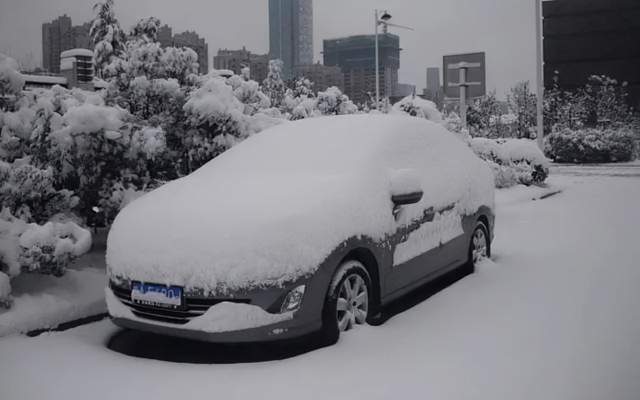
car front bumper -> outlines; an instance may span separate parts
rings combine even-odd
[[[322,327],[321,317],[322,301],[318,301],[318,289],[310,279],[307,283],[307,289],[301,305],[295,312],[279,313],[273,307],[282,303],[280,298],[289,291],[285,289],[257,291],[244,296],[251,301],[247,304],[241,303],[223,302],[204,308],[201,312],[179,322],[147,315],[136,309],[122,293],[122,288],[106,287],[105,293],[108,310],[113,322],[120,327],[171,336],[210,342],[225,343],[260,342],[289,339],[306,335],[318,330]],[[271,307],[266,306],[271,303]]]

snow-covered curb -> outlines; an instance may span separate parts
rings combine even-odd
[[[562,192],[564,187],[560,185],[552,182],[543,186],[529,186],[519,185],[508,188],[500,189],[496,190],[496,207],[500,207],[520,203],[524,203],[530,201],[541,200]]]
[[[86,268],[81,270],[70,269],[64,276],[59,278],[34,274],[24,274],[16,278],[13,282],[13,291],[14,303],[10,310],[0,311],[0,337],[12,334],[25,333],[36,330],[55,328],[62,324],[92,316],[98,315],[106,312],[106,306],[104,298],[105,273],[103,268]]]

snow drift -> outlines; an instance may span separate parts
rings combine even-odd
[[[211,291],[246,288],[262,285],[277,285],[312,273],[337,245],[348,238],[361,235],[381,239],[397,230],[398,224],[419,217],[423,207],[409,207],[400,222],[392,216],[391,190],[398,188],[390,181],[396,170],[410,168],[420,171],[419,182],[424,190],[422,205],[443,208],[455,203],[457,212],[464,214],[474,213],[482,205],[493,206],[493,179],[490,170],[471,150],[438,124],[415,118],[392,116],[356,115],[310,119],[281,125],[251,137],[207,164],[189,176],[163,186],[128,205],[115,220],[108,239],[107,265],[112,275],[130,279],[200,288]]]

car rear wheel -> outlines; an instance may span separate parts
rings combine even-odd
[[[490,243],[487,226],[483,222],[479,221],[476,225],[472,234],[469,246],[468,255],[467,268],[468,272],[473,273],[478,263],[490,257]]]
[[[363,264],[354,260],[343,263],[337,270],[333,278],[327,294],[323,314],[323,329],[326,335],[334,341],[338,339],[339,334],[353,328],[357,325],[365,324],[369,315],[369,311],[371,295],[371,281],[368,273]]]

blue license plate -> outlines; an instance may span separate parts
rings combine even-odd
[[[179,308],[182,306],[183,298],[183,288],[178,286],[169,286],[157,284],[138,282],[132,282],[131,296],[131,300],[135,303],[143,305],[170,308]]]

